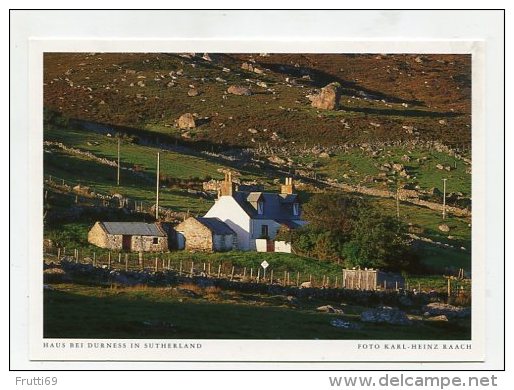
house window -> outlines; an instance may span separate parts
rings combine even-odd
[[[262,215],[264,211],[264,203],[261,201],[260,200],[257,204],[257,210],[259,215]]]
[[[268,225],[261,225],[261,237],[263,237],[267,238],[268,236]]]
[[[154,237],[153,239],[153,243],[154,245],[158,244],[158,237]]]
[[[299,203],[294,203],[293,206],[293,215],[298,216],[300,212],[300,210]]]

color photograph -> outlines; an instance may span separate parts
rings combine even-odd
[[[43,196],[43,337],[53,339],[150,339],[181,340],[185,348],[195,346],[187,340],[471,340],[472,233],[472,54],[330,53],[235,53],[47,52],[43,54],[43,192],[34,196]]]

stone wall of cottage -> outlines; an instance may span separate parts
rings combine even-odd
[[[178,233],[183,235],[185,239],[185,249],[192,251],[213,251],[213,236],[211,231],[206,227],[195,219],[191,217],[181,223],[175,228]]]
[[[104,248],[109,248],[109,243],[106,232],[105,232],[103,228],[101,227],[99,222],[97,222],[90,230],[88,233],[88,242],[99,247]]]
[[[147,236],[132,236],[131,245],[131,250],[134,251],[155,252],[168,251],[168,242],[167,237]]]

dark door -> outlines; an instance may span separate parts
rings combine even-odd
[[[131,246],[132,236],[130,235],[123,235],[122,238],[122,249],[128,251],[132,250],[131,249]]]
[[[274,240],[268,239],[267,242],[267,252],[274,252],[275,250],[275,245],[273,244],[275,244]]]

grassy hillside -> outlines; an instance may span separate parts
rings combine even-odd
[[[206,61],[198,55],[187,58],[175,54],[119,53],[47,53],[44,58],[44,103],[47,108],[60,112],[69,117],[146,129],[179,136],[180,132],[174,126],[175,120],[185,112],[197,113],[202,123],[189,134],[193,139],[206,140],[214,144],[256,146],[265,144],[274,146],[319,145],[416,139],[437,140],[449,145],[470,147],[471,57],[462,55],[265,55],[211,54],[212,61]],[[311,107],[306,96],[333,80],[342,83],[341,110],[334,112],[319,112]],[[243,85],[252,88],[253,96],[225,95],[229,85]],[[253,66],[264,72],[259,74],[240,68],[244,61],[254,61]],[[196,96],[187,96],[192,86],[200,93]],[[401,126],[413,126],[414,131],[408,132]],[[249,128],[257,129],[258,133],[247,132]]]

